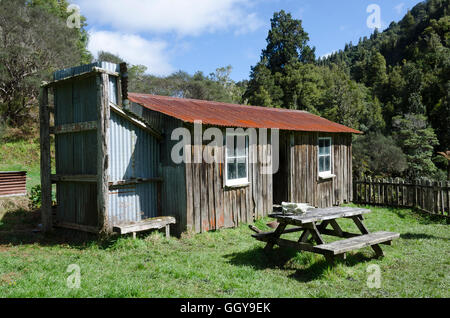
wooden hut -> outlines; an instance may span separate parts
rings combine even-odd
[[[43,85],[41,103],[41,164],[44,228],[50,229],[53,224],[91,232],[110,232],[116,229],[132,228],[136,230],[149,228],[139,226],[158,217],[173,217],[176,221],[174,227],[178,233],[188,230],[202,232],[251,222],[272,212],[273,204],[284,201],[304,202],[321,208],[352,201],[352,134],[357,131],[306,112],[139,94],[127,93],[126,64],[96,63],[88,65],[59,71],[54,74],[54,82]],[[180,152],[185,160],[175,163],[172,152],[180,141],[173,137],[181,127],[195,140],[200,128],[200,137],[211,127],[223,135],[222,144],[214,146],[201,138],[184,144]],[[56,174],[51,174],[50,150],[51,134],[55,134]],[[51,184],[56,182],[55,220],[52,220]],[[267,173],[267,163],[274,163],[278,158],[279,168],[272,173]],[[54,106],[48,106],[48,88],[53,90]],[[211,162],[203,158],[205,152],[219,159]],[[269,142],[261,142],[267,129]],[[51,113],[54,118],[54,126],[50,127]]]

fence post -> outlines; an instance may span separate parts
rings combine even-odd
[[[447,194],[447,216],[450,216],[450,182],[448,181],[446,182],[447,188],[445,191]]]

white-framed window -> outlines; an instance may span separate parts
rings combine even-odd
[[[249,134],[229,133],[227,131],[226,138],[225,175],[226,179],[225,186],[234,186],[247,185],[249,182],[248,178],[249,156]]]
[[[320,137],[318,141],[318,161],[319,177],[324,178],[333,177],[332,172],[332,137]]]

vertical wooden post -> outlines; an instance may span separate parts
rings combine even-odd
[[[97,112],[98,116],[97,133],[97,199],[98,221],[100,232],[106,234],[111,232],[112,228],[108,221],[109,186],[108,185],[108,155],[109,133],[110,107],[109,109],[109,79],[106,73],[97,74]]]
[[[418,182],[416,178],[414,181],[414,198],[413,207],[417,207],[418,205]]]
[[[447,205],[447,216],[450,216],[450,183],[448,180],[445,184],[446,185],[446,189]]]
[[[51,171],[50,135],[49,131],[50,119],[48,103],[48,87],[41,87],[40,106],[40,141],[41,159],[40,164],[41,172],[40,170],[41,180],[41,207],[42,229],[44,233],[51,232],[53,227],[52,214],[52,194]]]

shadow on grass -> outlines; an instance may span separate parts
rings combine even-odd
[[[94,244],[100,248],[108,248],[115,244],[118,237],[105,238],[94,234],[72,230],[55,228],[53,232],[45,235],[39,231],[39,224],[41,220],[40,211],[27,211],[23,209],[17,209],[17,210],[6,212],[0,220],[0,245],[11,245],[38,244],[44,246],[66,245],[73,248],[84,249]]]
[[[273,269],[296,270],[294,273],[288,276],[301,282],[310,282],[321,278],[325,272],[331,269],[338,263],[342,263],[350,267],[372,260],[375,257],[368,257],[361,253],[352,254],[348,255],[346,260],[340,260],[336,259],[334,264],[328,263],[325,259],[321,257],[318,259],[307,257],[305,257],[304,268],[298,268],[292,260],[294,258],[300,254],[306,256],[306,252],[300,253],[293,249],[287,248],[273,248],[275,249],[267,254],[262,247],[257,247],[247,251],[229,254],[225,256],[231,264],[238,266],[250,266],[257,270]]]
[[[427,225],[430,224],[450,224],[450,217],[442,215],[436,214],[431,214],[416,208],[400,207],[384,206],[378,205],[374,206],[364,205],[360,205],[360,207],[370,209],[374,207],[387,210],[393,213],[399,217],[399,218],[404,219],[407,217],[413,217],[421,224]]]
[[[428,234],[420,233],[404,233],[406,234],[401,234],[401,238],[404,239],[410,240],[427,239],[431,239],[429,240],[435,239],[448,241],[449,240],[448,238],[436,236]]]

